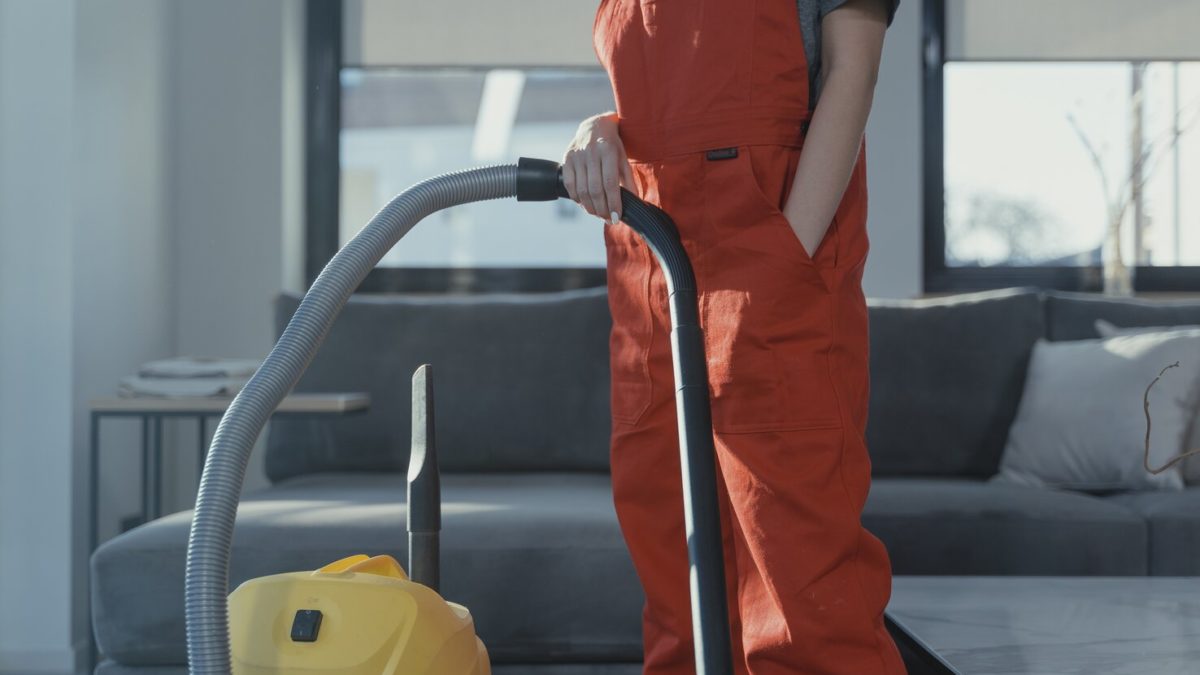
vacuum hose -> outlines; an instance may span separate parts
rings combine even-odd
[[[521,201],[545,201],[568,196],[561,182],[559,164],[550,161],[522,158],[519,163],[448,173],[420,182],[393,199],[329,261],[300,303],[276,345],[230,405],[216,429],[203,470],[188,542],[185,584],[185,612],[190,673],[194,675],[230,675],[231,665],[228,623],[229,564],[236,513],[250,452],[269,417],[308,367],[339,312],[370,271],[396,243],[427,215],[456,205],[515,196]],[[667,215],[622,190],[626,220],[642,233],[666,270],[672,298],[673,332],[684,475],[689,549],[693,556],[692,591],[699,674],[729,673],[729,646],[711,428],[706,365],[698,322],[694,276],[675,229]]]

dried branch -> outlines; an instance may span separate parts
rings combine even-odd
[[[1098,171],[1106,204],[1112,204],[1109,188],[1109,181],[1103,160],[1091,140],[1086,134],[1080,126],[1073,113],[1069,112],[1066,117],[1068,122],[1080,139],[1089,155],[1094,166]]]
[[[1151,420],[1149,409],[1149,391],[1168,369],[1180,366],[1178,361],[1163,368],[1157,377],[1148,385],[1144,394],[1144,412],[1146,420],[1145,446],[1144,453],[1144,467],[1147,472],[1156,475],[1160,474],[1189,456],[1200,454],[1200,448],[1189,450],[1182,453],[1173,458],[1161,467],[1156,469],[1151,467],[1149,462],[1150,450]]]
[[[1123,220],[1136,190],[1143,188],[1154,174],[1167,150],[1176,146],[1180,138],[1200,121],[1200,97],[1180,107],[1178,113],[1182,116],[1193,114],[1180,125],[1177,134],[1174,128],[1165,128],[1153,139],[1144,145],[1144,150],[1132,161],[1128,175],[1121,173],[1121,180],[1114,195],[1102,155],[1080,125],[1074,114],[1069,112],[1066,116],[1068,122],[1079,138],[1099,175],[1104,199],[1109,208],[1110,218],[1110,227],[1118,227]],[[1141,180],[1135,179],[1140,174]],[[1145,93],[1139,92],[1138,97]]]
[[[1145,149],[1135,162],[1125,182],[1132,185],[1136,174],[1141,170],[1142,180],[1137,183],[1136,187],[1140,188],[1146,185],[1160,164],[1163,156],[1168,153],[1164,152],[1176,146],[1180,137],[1189,132],[1193,126],[1200,122],[1200,97],[1198,99],[1180,108],[1178,112],[1185,113],[1188,107],[1195,107],[1194,115],[1179,126],[1177,134],[1174,129],[1169,127],[1162,130],[1156,137],[1145,144]]]

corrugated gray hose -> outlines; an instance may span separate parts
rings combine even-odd
[[[458,204],[517,196],[518,165],[505,165],[448,173],[420,182],[393,199],[330,261],[309,289],[274,348],[232,403],[218,425],[207,456],[194,512],[187,550],[185,608],[190,672],[194,675],[229,675],[231,669],[227,606],[229,565],[235,519],[249,454],[266,421],[306,369],[343,306],[372,268],[414,225],[429,214]]]

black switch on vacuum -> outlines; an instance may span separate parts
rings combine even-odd
[[[297,611],[291,629],[290,638],[296,642],[313,642],[317,639],[322,619],[322,613],[318,610],[302,609]]]

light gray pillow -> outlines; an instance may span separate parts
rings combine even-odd
[[[1146,388],[1164,367],[1178,361],[1180,367],[1168,369],[1149,394],[1152,431],[1150,466],[1160,466],[1183,450],[1185,436],[1200,407],[1200,328],[1117,336],[1106,338],[1055,342],[1039,339],[1033,350],[1017,415],[1008,435],[999,473],[992,480],[1026,485],[1087,491],[1142,489],[1182,489],[1183,483],[1178,465],[1156,476],[1143,469],[1145,422],[1142,399]]]
[[[1118,335],[1133,335],[1154,332],[1161,332],[1181,330],[1195,330],[1200,329],[1200,325],[1175,325],[1128,327],[1121,327],[1102,319],[1095,319],[1094,326],[1099,336],[1104,337],[1110,337]],[[1200,454],[1185,459],[1180,463],[1183,479],[1185,485],[1200,485]],[[1200,410],[1197,410],[1191,421],[1190,430],[1186,435],[1185,450],[1200,449]]]

